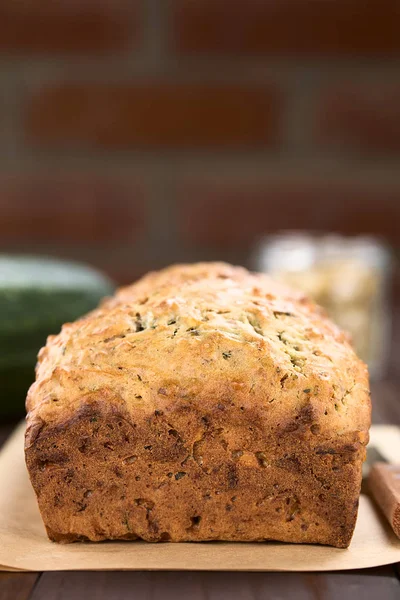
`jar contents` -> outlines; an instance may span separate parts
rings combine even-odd
[[[342,329],[350,334],[354,348],[359,356],[369,365],[370,373],[374,378],[380,377],[384,371],[389,342],[389,305],[387,291],[387,284],[390,267],[389,254],[381,244],[368,238],[344,238],[340,236],[328,236],[318,237],[299,234],[288,234],[272,237],[263,244],[258,254],[256,268],[269,272],[274,278],[303,291],[318,304],[325,308],[332,320]]]

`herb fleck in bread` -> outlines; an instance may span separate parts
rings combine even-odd
[[[29,391],[27,401],[26,462],[48,535],[54,541],[141,539],[149,541],[262,540],[327,544],[343,548],[349,545],[356,520],[362,468],[370,423],[370,402],[366,367],[356,356],[345,335],[325,317],[321,310],[301,295],[261,275],[220,263],[174,266],[149,275],[118,293],[79,321],[65,325],[59,335],[50,337],[39,355],[36,381]]]

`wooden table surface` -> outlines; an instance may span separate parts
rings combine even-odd
[[[175,572],[84,572],[0,573],[0,600],[120,600],[124,599],[145,600],[187,599],[192,600],[253,600],[275,598],[287,598],[325,600],[337,599],[366,600],[400,599],[400,564],[371,569],[339,572],[313,573],[277,573]],[[389,375],[383,382],[372,384],[373,423],[383,423],[400,424],[400,319],[396,319],[396,332],[394,336]],[[6,438],[14,426],[0,426],[0,445]]]

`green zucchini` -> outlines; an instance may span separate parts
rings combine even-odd
[[[43,257],[0,255],[0,350],[0,413],[0,418],[16,417],[24,414],[24,404],[27,390],[34,379],[34,370],[38,351],[45,343],[48,335],[58,333],[63,323],[72,321],[97,306],[101,298],[111,294],[115,288],[111,280],[91,267],[82,264]]]

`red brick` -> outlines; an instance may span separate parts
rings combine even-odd
[[[99,263],[98,267],[111,278],[120,286],[130,285],[138,280],[148,272],[148,269],[142,267],[141,262],[139,257],[137,256],[135,264],[125,262],[122,264],[116,261],[108,262],[104,264]]]
[[[179,225],[182,237],[188,243],[201,246],[247,248],[262,234],[274,233],[284,229],[292,229],[341,232],[345,234],[379,234],[398,244],[400,213],[400,182],[397,186],[338,183],[334,180],[323,183],[287,181],[278,182],[217,184],[193,181],[182,185],[179,191],[181,220]]]
[[[175,47],[180,53],[201,54],[287,54],[296,56],[300,54],[355,55],[389,55],[398,54],[400,50],[400,12],[398,0],[249,0],[245,2],[237,0],[174,0]]]
[[[57,249],[56,254],[57,257],[71,260],[84,262],[93,266],[109,276],[118,286],[128,285],[136,281],[149,271],[153,269],[154,265],[146,261],[141,253],[135,252],[135,247],[133,243],[126,246],[131,250],[128,258],[127,252],[120,253],[113,245],[113,251],[108,253],[101,250],[97,246],[95,250],[82,248],[79,249],[79,253],[70,251],[70,247],[61,251]]]
[[[103,176],[74,174],[76,175],[41,176],[1,175],[0,180],[0,242],[50,242],[56,244],[73,244],[77,242],[89,245],[94,242],[133,241],[138,234],[143,221],[143,192],[140,186]]]
[[[38,2],[15,0],[10,0],[0,3],[0,52],[37,54],[72,53],[96,54],[124,48],[138,35],[139,5],[136,0],[128,3],[123,0],[106,1],[108,0],[81,0],[42,0]]]
[[[354,84],[346,81],[340,85],[328,88],[321,94],[318,118],[316,129],[317,138],[325,145],[337,146],[342,149],[352,149],[360,151],[391,152],[400,152],[400,85],[374,83]]]
[[[33,95],[26,108],[25,121],[26,133],[29,140],[39,145],[99,147],[104,148],[179,148],[202,147],[235,148],[261,146],[276,143],[278,135],[278,114],[279,110],[278,93],[266,86],[166,84],[155,83],[151,84],[92,85],[68,84],[42,89]]]

